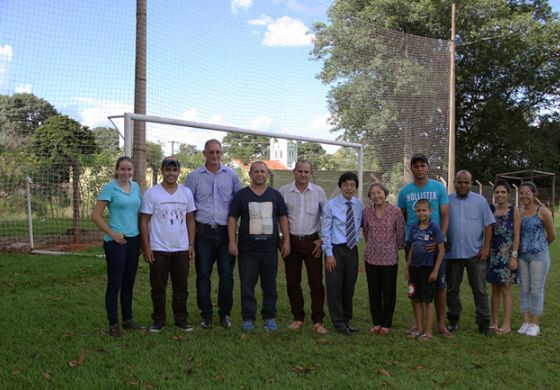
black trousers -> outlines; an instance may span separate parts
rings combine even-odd
[[[397,264],[389,266],[373,265],[365,262],[366,274],[367,278],[371,319],[372,317],[373,325],[388,328],[392,328],[392,321],[395,308],[396,298],[396,287],[398,268]]]

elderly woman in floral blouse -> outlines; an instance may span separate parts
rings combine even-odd
[[[364,258],[369,292],[370,309],[373,325],[370,332],[385,335],[391,333],[392,321],[396,299],[396,286],[398,267],[398,250],[404,248],[405,238],[405,222],[401,210],[395,206],[387,203],[388,190],[382,183],[376,182],[371,185],[368,190],[368,196],[372,201],[372,205],[364,209],[363,218],[363,230],[366,243]]]

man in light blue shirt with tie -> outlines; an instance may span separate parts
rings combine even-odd
[[[363,209],[363,203],[354,196],[359,184],[358,176],[351,172],[346,172],[340,176],[338,183],[341,194],[328,201],[324,208],[321,233],[323,243],[322,247],[326,255],[325,267],[326,271],[326,286],[328,307],[331,320],[336,331],[344,335],[349,335],[357,330],[350,323],[353,313],[352,301],[358,273],[358,266],[359,258],[357,244],[359,240]]]
[[[213,311],[211,299],[211,274],[215,261],[217,264],[219,277],[218,302],[220,322],[223,327],[227,328],[231,326],[231,311],[233,303],[233,271],[235,260],[228,252],[229,243],[227,229],[227,221],[230,203],[235,193],[242,188],[239,178],[234,170],[221,164],[222,146],[218,140],[212,139],[206,142],[203,153],[206,164],[193,171],[187,176],[185,184],[193,194],[197,210],[196,215],[195,263],[197,275],[196,283],[197,287],[197,302],[202,318],[201,327],[205,329],[211,329],[213,325],[212,320]]]

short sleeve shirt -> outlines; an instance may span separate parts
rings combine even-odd
[[[136,182],[130,180],[130,189],[128,193],[121,188],[114,179],[102,188],[97,200],[107,202],[107,207],[109,211],[109,227],[115,232],[121,233],[126,237],[134,237],[139,235],[138,213],[140,208],[142,197],[139,187]],[[111,241],[110,236],[105,235],[104,241]]]
[[[402,209],[406,209],[407,215],[407,233],[409,233],[413,225],[418,222],[415,210],[416,202],[421,199],[426,199],[430,202],[432,210],[431,221],[439,225],[441,224],[440,207],[449,203],[447,190],[443,184],[431,179],[429,179],[425,186],[419,187],[413,182],[409,183],[398,192],[398,207]]]
[[[176,191],[172,194],[168,193],[159,183],[149,189],[145,192],[140,211],[141,213],[151,215],[149,223],[149,229],[150,249],[157,251],[172,252],[188,250],[189,246],[189,239],[186,218],[187,214],[195,211],[195,206],[193,197],[191,192],[186,186],[178,185]]]
[[[241,218],[238,235],[238,244],[239,252],[244,254],[249,253],[267,253],[277,250],[278,236],[278,217],[284,216],[288,215],[287,207],[281,194],[275,189],[268,187],[262,195],[258,195],[253,192],[250,187],[245,187],[234,195],[231,205],[229,216],[236,218]]]
[[[410,245],[411,243],[412,257],[411,266],[418,267],[433,267],[435,263],[437,252],[428,252],[426,245],[435,243],[439,244],[444,242],[443,235],[440,226],[433,222],[430,222],[428,226],[424,229],[420,228],[418,223],[415,223],[410,230],[409,239]]]

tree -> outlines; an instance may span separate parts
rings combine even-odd
[[[35,131],[50,117],[58,114],[57,110],[47,101],[28,93],[17,93],[11,96],[0,95],[0,144],[7,150],[14,150],[22,146]]]
[[[326,153],[325,149],[319,143],[313,142],[298,142],[297,144],[298,160],[303,159],[307,160],[311,162],[314,170],[318,171],[322,169],[323,157]]]
[[[262,136],[257,136],[238,133],[228,133],[223,139],[222,143],[225,154],[228,159],[235,159],[240,160],[245,164],[258,159],[266,159],[269,155],[269,149],[270,143],[269,138]]]
[[[200,166],[204,165],[205,161],[202,151],[198,150],[195,145],[185,144],[181,143],[179,146],[179,150],[176,156],[180,162],[182,167],[187,169],[189,171],[193,170]]]
[[[101,150],[105,150],[110,152],[115,153],[119,151],[119,139],[120,135],[117,129],[109,127],[96,127],[91,130],[95,137],[97,145],[99,146]]]
[[[162,163],[164,153],[161,145],[153,142],[147,141],[146,144],[146,164],[152,171],[152,186],[158,184],[158,173],[161,166],[161,161]]]
[[[36,130],[32,137],[32,146],[35,154],[40,163],[39,169],[46,174],[40,176],[41,184],[55,186],[69,180],[71,173],[72,181],[72,208],[73,212],[72,225],[73,240],[78,242],[80,233],[80,192],[79,185],[81,168],[98,150],[94,134],[86,127],[82,126],[76,121],[64,115],[56,115],[47,119],[43,125]]]
[[[315,24],[316,40],[312,56],[324,62],[319,76],[324,83],[332,85],[329,95],[329,106],[336,130],[343,130],[345,139],[366,143],[366,155],[381,150],[383,159],[390,158],[393,151],[384,147],[395,131],[401,131],[406,156],[409,136],[414,135],[428,147],[446,131],[444,117],[435,105],[428,111],[429,117],[421,119],[431,126],[426,135],[409,133],[416,128],[413,114],[427,97],[418,96],[418,91],[429,91],[430,58],[443,55],[448,51],[445,41],[449,38],[451,1],[446,0],[337,0],[329,10],[330,24]],[[558,17],[544,0],[526,1],[464,0],[458,3],[456,66],[457,168],[470,168],[477,177],[488,180],[493,173],[507,167],[530,166],[538,156],[519,140],[526,136],[528,130],[546,111],[558,105],[560,90],[560,49],[557,43],[560,35],[560,25]],[[432,53],[421,63],[415,64],[414,47],[398,39],[398,33],[387,44],[379,39],[381,28],[441,40],[441,46],[431,45]],[[401,42],[402,59],[386,59],[385,52]],[[395,92],[388,97],[387,90]]]

